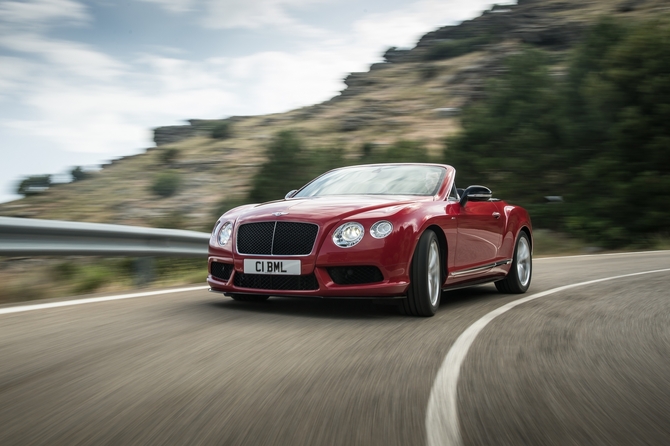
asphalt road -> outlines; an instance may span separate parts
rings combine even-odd
[[[223,445],[423,445],[427,442],[426,409],[436,375],[456,338],[474,322],[491,311],[521,296],[499,294],[492,285],[447,293],[436,317],[424,319],[399,316],[391,308],[358,301],[329,301],[274,298],[263,304],[236,302],[204,290],[0,315],[0,445],[210,444]],[[463,444],[557,445],[576,444],[670,444],[670,271],[615,280],[572,289],[524,303],[493,320],[477,337],[464,360],[458,383],[458,413]],[[638,254],[536,260],[530,294],[588,280],[670,267],[670,252]]]

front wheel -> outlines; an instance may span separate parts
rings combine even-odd
[[[406,298],[402,300],[401,309],[404,314],[427,317],[433,316],[439,307],[442,289],[442,270],[440,250],[437,237],[433,231],[427,230],[422,234],[417,245],[410,268],[410,275],[411,281]]]
[[[526,292],[530,285],[532,273],[532,252],[530,246],[529,236],[523,231],[519,233],[516,245],[512,264],[509,272],[505,279],[495,282],[496,287],[501,293],[521,294]]]

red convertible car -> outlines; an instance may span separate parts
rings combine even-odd
[[[440,305],[441,291],[494,281],[499,291],[506,293],[525,293],[530,284],[532,269],[532,235],[529,215],[524,209],[494,198],[488,188],[479,185],[457,190],[455,183],[456,170],[451,166],[432,164],[377,164],[340,168],[325,173],[298,190],[289,192],[284,200],[241,206],[227,212],[216,222],[209,245],[209,269],[208,282],[212,291],[222,292],[239,301],[264,301],[270,296],[297,296],[329,298],[397,299],[403,313],[419,316],[433,316]]]

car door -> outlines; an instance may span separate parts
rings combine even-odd
[[[502,242],[505,219],[504,214],[500,208],[499,201],[469,201],[463,206],[457,205],[460,207],[457,217],[457,233],[456,266],[457,270],[465,271],[494,263],[497,259]]]

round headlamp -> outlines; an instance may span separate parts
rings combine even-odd
[[[364,228],[360,223],[354,222],[348,222],[338,227],[333,234],[333,241],[338,247],[347,248],[354,246],[360,242],[364,235]]]
[[[223,246],[227,244],[231,237],[233,228],[233,222],[228,221],[221,226],[219,230],[217,239],[220,246]]]
[[[375,223],[371,226],[370,230],[370,234],[375,238],[379,239],[387,237],[393,231],[393,226],[391,222],[384,220]]]

